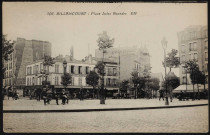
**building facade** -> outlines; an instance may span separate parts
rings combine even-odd
[[[27,40],[23,38],[17,38],[14,45],[14,51],[11,57],[13,58],[9,61],[8,61],[10,64],[10,69],[9,67],[7,71],[6,69],[7,78],[3,79],[4,85],[14,85],[17,87],[21,87],[25,86],[25,80],[26,76],[25,72],[26,68],[26,65],[32,62],[43,58],[44,55],[48,55],[51,56],[51,43],[47,42],[48,41],[31,40]],[[9,82],[8,79],[8,74],[11,74],[9,75],[10,77]],[[8,64],[4,66],[9,66],[9,64]],[[12,83],[7,83],[10,82]]]
[[[144,73],[142,72],[146,69],[150,70],[151,69],[150,60],[150,56],[148,51],[146,47],[142,47],[138,48],[137,46],[132,46],[134,47],[129,47],[113,48],[109,48],[105,51],[108,51],[104,54],[104,58],[107,58],[112,60],[118,63],[119,67],[119,81],[128,80],[131,78],[131,74],[133,71],[137,71],[139,74],[140,75]],[[102,58],[103,56],[101,51],[97,49],[96,51],[95,49],[95,56],[98,58]]]
[[[3,85],[4,87],[11,86],[13,84],[14,80],[15,65],[15,61],[14,57],[15,59],[14,55],[15,57],[15,52],[12,52],[8,57],[8,61],[5,61],[4,59],[4,64],[5,70],[4,74]]]
[[[182,31],[178,32],[177,37],[178,35],[178,44],[180,60],[181,64],[179,69],[180,83],[181,84],[191,84],[190,76],[188,72],[187,74],[184,67],[185,66],[185,62],[191,60],[195,60],[197,63],[199,67],[199,70],[205,73],[206,79],[208,78],[208,30],[207,26],[189,26]],[[208,80],[207,80],[207,82],[208,84]],[[186,81],[187,78],[187,83]]]
[[[91,56],[91,55],[85,58],[86,59],[82,61],[74,60],[66,60],[65,57],[61,58],[62,57],[61,55],[55,59],[55,64],[54,64],[48,68],[44,67],[43,64],[43,60],[36,61],[31,63],[26,66],[26,83],[25,81],[26,86],[31,86],[42,85],[42,81],[46,80],[40,72],[44,70],[49,74],[47,79],[54,88],[61,89],[65,87],[61,84],[61,78],[64,73],[63,61],[65,60],[67,61],[67,65],[66,72],[71,74],[72,78],[72,83],[67,86],[68,89],[78,89],[82,87],[82,88],[87,89],[92,89],[92,86],[86,84],[86,77],[89,72],[96,69],[95,67],[98,61],[101,61],[101,59],[95,58]],[[104,77],[104,81],[105,87],[109,90],[118,90],[117,84],[118,80],[118,76],[117,71],[118,66],[117,63],[110,61],[106,60],[104,61],[105,65],[105,68],[106,74]]]

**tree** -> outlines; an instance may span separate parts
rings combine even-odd
[[[96,68],[98,73],[101,77],[102,79],[102,76],[106,75],[105,74],[104,66],[105,68],[105,66],[103,62],[99,61],[99,63],[98,61],[95,67]]]
[[[145,78],[144,77],[140,77],[138,76],[138,72],[137,71],[133,71],[131,74],[131,79],[134,85],[135,93],[135,98],[138,98],[137,94],[138,95],[137,93],[139,93],[137,92],[143,89],[144,87],[145,89]]]
[[[163,83],[163,85],[162,85],[165,90],[166,88],[166,84],[167,82],[167,86],[169,89],[171,93],[172,91],[172,90],[176,88],[180,85],[180,81],[179,77],[177,77],[174,73],[170,72],[168,72],[170,73],[166,75],[166,79]]]
[[[11,55],[14,50],[13,48],[14,42],[11,42],[11,40],[7,40],[6,37],[6,35],[3,35],[2,38],[2,64],[4,67],[4,62],[9,60],[9,56]],[[6,70],[5,66],[4,68],[3,66],[2,71],[3,75]]]
[[[46,55],[45,54],[44,59],[43,65],[46,66],[53,66],[53,64],[55,64],[54,60],[55,59],[50,56]]]
[[[111,40],[110,38],[107,34],[107,33],[106,31],[102,32],[104,33],[98,34],[99,37],[97,41],[99,49],[100,50],[102,50],[103,56],[102,62],[103,64],[104,54],[105,53],[107,48],[111,48],[113,45],[114,41],[113,37]],[[104,74],[102,74],[101,82],[102,80],[101,89],[100,104],[105,104],[104,88]],[[104,70],[103,68],[103,73],[104,71]],[[102,67],[104,68],[104,66]]]
[[[150,88],[154,91],[155,91],[156,94],[155,94],[157,97],[157,90],[161,89],[160,88],[160,84],[159,86],[160,80],[157,78],[151,78],[150,83],[151,81],[150,86]]]
[[[45,79],[45,84],[46,84],[49,73],[48,73],[47,69],[49,69],[49,66],[53,66],[53,64],[55,64],[54,60],[55,59],[50,56],[45,55],[44,58],[43,64],[44,68],[43,72],[42,70],[41,73],[43,75],[38,76],[38,79],[40,77],[44,77]]]
[[[167,56],[165,62],[163,62],[163,64],[164,66],[166,61],[166,67],[169,67],[171,73],[171,68],[178,68],[180,64],[180,62],[179,57],[176,56],[178,52],[176,49],[172,49],[170,53],[168,53],[168,58]]]
[[[194,98],[195,100],[194,86],[197,82],[196,74],[199,70],[199,68],[195,60],[190,60],[188,61],[187,61],[185,65],[187,69],[187,70],[190,74],[190,78],[193,85],[193,88]]]
[[[120,87],[120,91],[127,94],[127,91],[129,87],[129,80],[123,80],[121,83]]]
[[[98,85],[99,81],[99,75],[94,71],[90,71],[90,72],[86,77],[86,83],[92,86],[93,88],[93,93],[94,95],[95,87]],[[93,97],[94,97],[94,96],[93,95]]]
[[[69,85],[67,84],[71,84],[72,80],[72,78],[70,74],[68,73],[64,73],[64,75],[62,75],[61,79],[61,83],[65,88]]]

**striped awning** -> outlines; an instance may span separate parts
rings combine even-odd
[[[184,92],[186,91],[187,92],[198,92],[198,88],[199,88],[199,92],[203,92],[204,90],[204,85],[198,85],[197,87],[197,83],[195,86],[194,84],[194,91],[193,90],[193,85],[187,85],[187,87],[186,89],[186,85],[181,85],[175,89],[174,88],[173,93],[181,93],[181,91]],[[206,84],[205,87],[206,90],[208,90],[208,84]]]

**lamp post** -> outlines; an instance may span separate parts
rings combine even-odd
[[[67,63],[65,59],[63,62],[64,72],[65,75],[66,71]]]
[[[166,89],[165,88],[166,97],[165,95],[166,100],[165,101],[165,105],[169,105],[168,96],[167,86],[166,75],[166,54],[167,42],[165,38],[166,37],[164,37],[161,42],[162,44],[162,46],[164,50],[164,61],[165,75]]]

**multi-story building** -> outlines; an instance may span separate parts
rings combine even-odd
[[[190,74],[188,73],[186,73],[186,71],[184,67],[185,66],[185,62],[191,60],[196,60],[197,63],[199,67],[199,70],[205,73],[206,79],[209,79],[208,78],[208,32],[207,34],[208,29],[207,26],[189,26],[182,31],[177,33],[178,37],[178,44],[180,60],[181,64],[179,68],[180,84],[183,85],[187,83],[188,85],[191,85]],[[208,80],[207,80],[207,84],[208,82]]]
[[[47,41],[30,40],[26,40],[23,38],[17,38],[14,45],[14,51],[12,55],[12,60],[8,61],[6,66],[9,66],[8,63],[10,63],[10,68],[11,69],[6,70],[6,74],[7,78],[4,79],[4,85],[14,85],[17,87],[21,87],[25,86],[25,76],[26,78],[25,69],[26,65],[36,60],[42,59],[44,55],[48,55],[51,56],[51,43],[50,43]],[[8,75],[10,75],[10,83],[8,83]]]
[[[3,85],[4,87],[7,86],[5,87],[10,86],[13,84],[14,79],[15,65],[14,67],[15,63],[15,59],[14,58],[15,52],[12,52],[8,57],[8,61],[4,61],[5,72],[4,73]]]
[[[63,59],[61,55],[59,57],[55,57],[58,59],[55,59],[55,64],[54,64],[48,68],[44,67],[43,64],[43,60],[36,61],[31,63],[26,66],[26,86],[34,86],[38,85],[41,86],[44,79],[42,76],[41,71],[45,70],[49,75],[47,81],[49,81],[50,85],[54,86],[55,89],[61,89],[65,87],[61,84],[61,78],[64,73],[63,61],[65,60],[67,61],[67,65],[66,72],[71,74],[72,78],[72,83],[67,86],[67,89],[72,90],[80,89],[81,87],[84,89],[92,89],[92,86],[86,84],[86,75],[92,70],[96,70],[95,65],[96,65],[98,61],[102,61],[102,59],[96,58],[95,58],[90,55],[83,60],[79,61],[80,60],[66,60],[64,56]],[[112,90],[117,91],[118,89],[117,84],[118,80],[118,76],[117,71],[118,67],[117,63],[106,59],[104,59],[106,75],[104,76],[104,80],[105,88],[108,90]]]
[[[138,75],[142,74],[145,69],[151,70],[150,60],[150,56],[148,51],[146,47],[142,47],[138,48],[137,46],[132,46],[134,47],[129,47],[113,48],[109,48],[107,49],[105,55],[104,53],[104,58],[107,58],[112,60],[118,63],[119,67],[119,77],[120,81],[127,79],[128,81],[131,77],[131,73],[134,71],[136,71],[140,74]],[[103,56],[102,52],[101,51],[97,49],[96,51],[95,49],[95,56],[98,58],[102,58]]]

